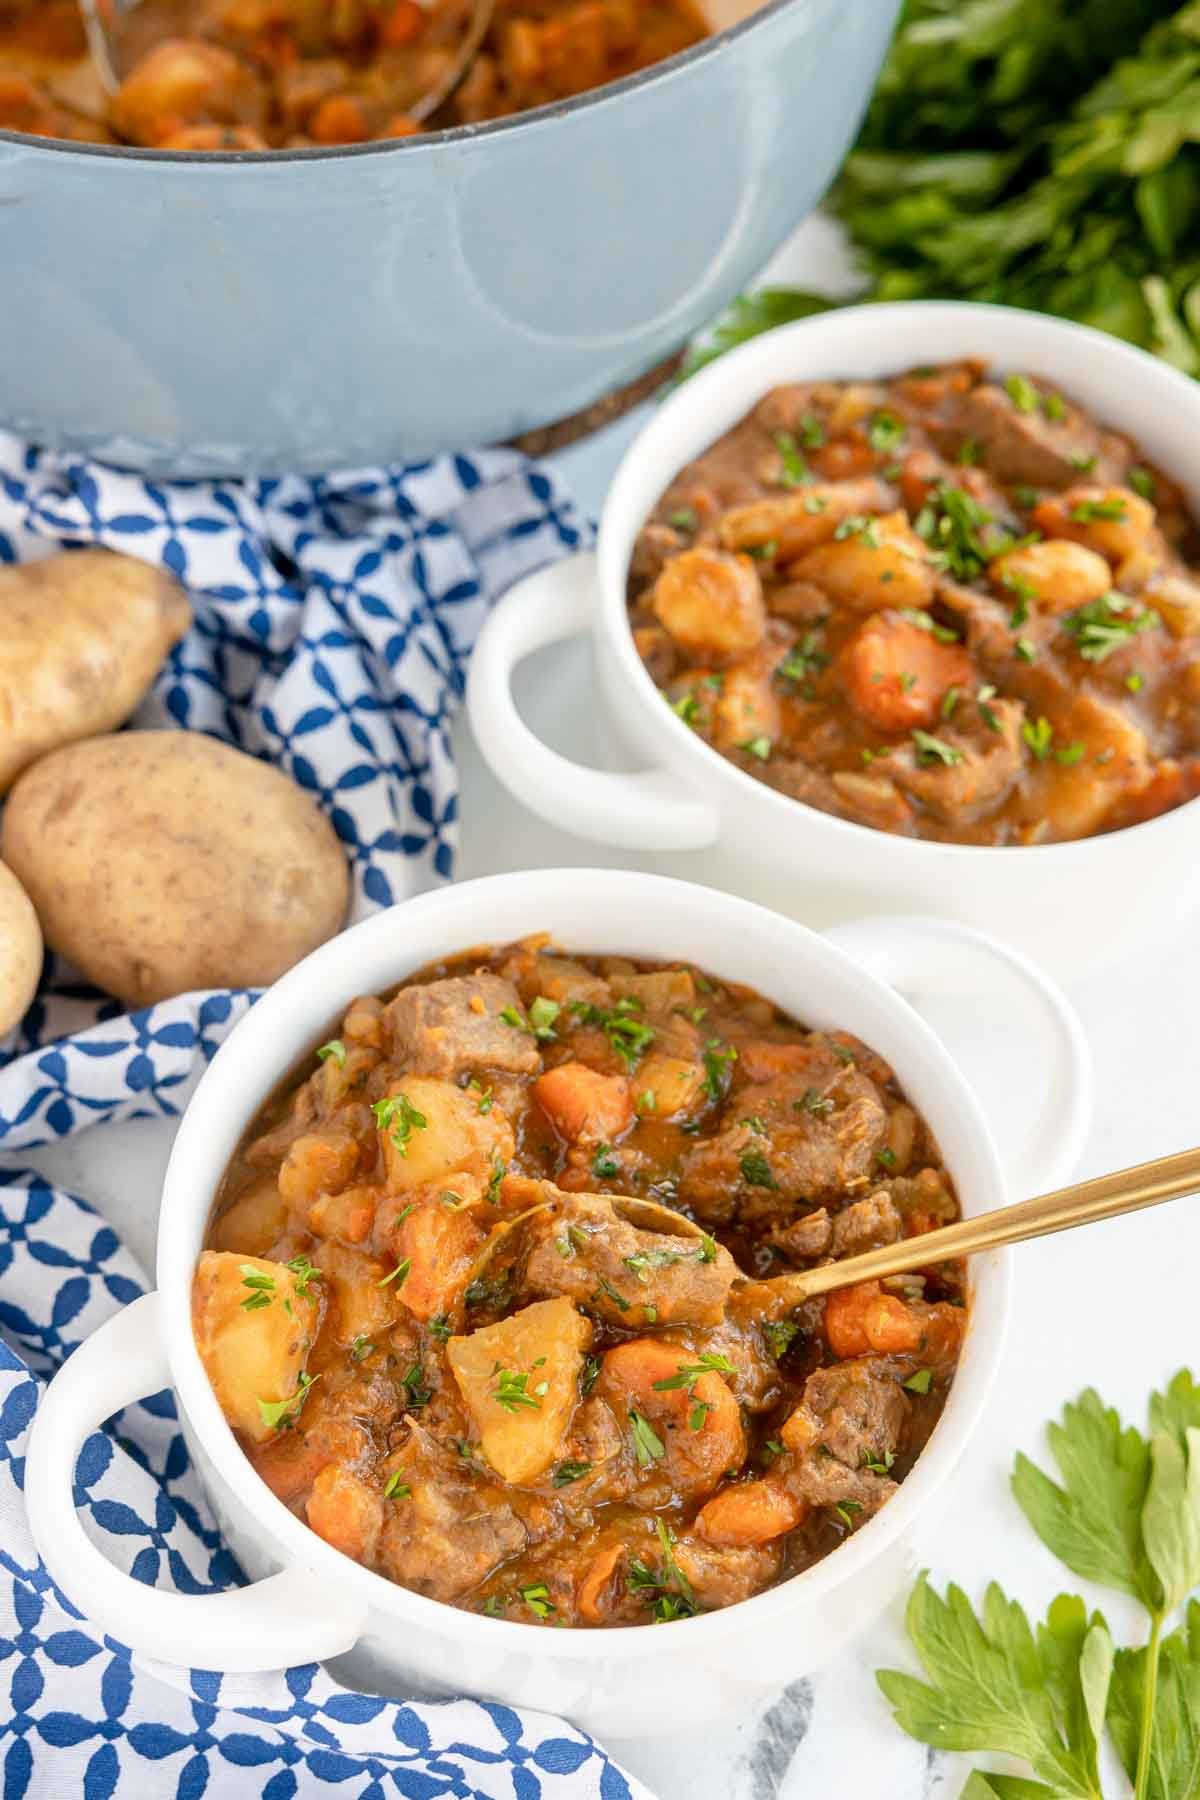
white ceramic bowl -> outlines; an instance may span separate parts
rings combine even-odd
[[[68,1596],[106,1632],[153,1658],[235,1673],[348,1654],[338,1673],[378,1691],[409,1695],[470,1693],[564,1713],[597,1731],[631,1735],[704,1719],[812,1666],[882,1607],[910,1571],[913,1527],[955,1466],[979,1420],[1000,1357],[1008,1284],[1006,1259],[990,1254],[974,1263],[971,1320],[958,1375],[932,1440],[892,1502],[819,1565],[744,1604],[674,1626],[550,1631],[458,1611],[392,1584],[328,1547],[271,1493],[241,1451],[219,1408],[195,1348],[190,1323],[190,1284],[221,1174],[256,1109],[306,1049],[321,1041],[352,996],[386,989],[423,965],[471,946],[547,929],[568,949],[691,961],[762,990],[813,1027],[847,1027],[881,1051],[935,1131],[967,1214],[1004,1204],[1002,1163],[979,1106],[950,1054],[916,1012],[860,961],[920,972],[927,988],[941,969],[961,987],[963,956],[978,975],[999,971],[1017,997],[1037,1005],[1047,1033],[1044,1185],[1063,1175],[1077,1156],[1090,1105],[1088,1058],[1076,1020],[1049,981],[1022,959],[952,925],[899,919],[850,930],[854,954],[746,902],[693,885],[613,871],[565,870],[506,875],[442,890],[370,919],[327,944],[279,981],[232,1033],[200,1082],[182,1123],[166,1177],[159,1237],[158,1291],[133,1303],[80,1347],[50,1385],[34,1425],[25,1472],[28,1513],[43,1559]],[[74,1510],[71,1477],[85,1435],[120,1407],[169,1385],[177,1391],[185,1434],[226,1537],[253,1584],[222,1595],[196,1597],[147,1589],[110,1564],[89,1541]]]
[[[1185,918],[1200,894],[1200,800],[1119,833],[1054,846],[976,847],[903,838],[834,817],[773,791],[714,751],[665,705],[635,649],[626,616],[626,575],[635,536],[673,474],[743,417],[770,388],[785,382],[880,377],[915,366],[967,357],[986,358],[997,371],[1028,371],[1052,380],[1104,424],[1123,430],[1180,483],[1200,515],[1200,385],[1163,363],[1107,335],[1048,317],[1001,307],[933,301],[848,308],[775,330],[728,355],[682,386],[656,412],[622,460],[604,508],[596,552],[553,565],[517,586],[490,616],[474,653],[467,696],[475,735],[495,774],[531,809],[562,829],[618,847],[656,852],[705,848],[704,879],[779,906],[816,925],[873,911],[935,913],[992,931],[1068,975],[1119,960]],[[618,774],[580,767],[550,750],[523,725],[510,695],[514,665],[544,644],[591,633],[605,725],[642,773]]]

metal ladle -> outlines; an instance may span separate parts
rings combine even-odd
[[[123,23],[138,7],[140,0],[77,0],[93,64],[105,91],[111,95],[120,87],[119,59],[116,53],[116,39]],[[472,13],[455,59],[437,83],[416,101],[405,108],[406,115],[419,123],[424,122],[449,100],[471,69],[482,47],[492,21],[496,0],[473,0]],[[431,0],[419,0],[426,10],[430,10]]]

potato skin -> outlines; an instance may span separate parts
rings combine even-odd
[[[93,983],[135,1008],[193,989],[267,985],[341,928],[350,896],[347,864],[333,828],[306,794],[281,772],[212,738],[189,732],[163,730],[95,738],[57,750],[25,771],[11,792],[0,826],[0,853],[27,888],[48,945],[74,963]]]
[[[22,770],[39,757],[64,744],[110,731],[127,720],[140,704],[167,652],[188,630],[192,612],[184,592],[169,575],[151,565],[96,547],[0,570],[0,794],[4,793]]]
[[[33,905],[17,878],[4,864],[0,862],[0,1039],[20,1022],[33,998],[41,972],[43,957],[42,937]]]

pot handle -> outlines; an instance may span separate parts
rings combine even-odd
[[[27,1512],[36,1545],[54,1581],[100,1629],[143,1656],[179,1665],[236,1673],[261,1672],[331,1657],[350,1649],[366,1629],[366,1608],[299,1564],[246,1587],[212,1595],[191,1596],[151,1588],[112,1565],[86,1534],[74,1500],[74,1470],[88,1435],[120,1408],[170,1385],[171,1376],[162,1345],[159,1294],[150,1292],[133,1302],[95,1331],[65,1362],[44,1392],[29,1438],[24,1483]]]
[[[551,750],[524,724],[513,701],[512,682],[515,666],[537,650],[591,632],[599,591],[595,556],[589,551],[551,564],[519,582],[499,602],[486,619],[472,655],[467,686],[467,708],[476,741],[493,772],[523,804],[555,827],[620,848],[640,850],[700,849],[716,841],[719,826],[717,810],[666,768],[615,774],[576,763]]]
[[[957,923],[921,916],[859,918],[822,934],[905,998],[946,1044],[973,1087],[992,1126],[1011,1197],[1021,1200],[1062,1186],[1075,1175],[1093,1114],[1092,1057],[1080,1020],[1063,991],[1034,961],[984,932]]]

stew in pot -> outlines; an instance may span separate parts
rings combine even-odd
[[[671,482],[635,545],[629,580],[630,619],[638,652],[667,702],[690,728],[740,768],[785,795],[857,823],[911,837],[984,845],[1038,845],[1117,830],[1181,805],[1200,791],[1200,541],[1178,486],[1123,437],[1102,428],[1050,382],[1016,374],[995,381],[975,362],[862,383],[821,382],[779,388]]]
[[[112,99],[104,94],[88,59],[75,0],[0,0],[0,128],[46,136],[201,151],[341,144],[393,137],[496,118],[573,96],[671,56],[706,36],[706,26],[691,0],[500,0],[483,50],[456,92],[435,117],[421,127],[407,111],[451,69],[470,17],[472,0],[143,0],[121,32],[126,80]]]
[[[602,1626],[670,1621],[736,1602],[816,1562],[887,1503],[934,1428],[951,1382],[966,1320],[961,1266],[852,1287],[795,1309],[765,1305],[738,1276],[778,1273],[923,1232],[958,1216],[954,1191],[929,1131],[878,1054],[842,1031],[809,1031],[755,993],[685,966],[654,966],[614,956],[571,958],[536,938],[422,971],[387,999],[357,999],[313,1064],[257,1118],[227,1173],[193,1289],[195,1339],[225,1414],[259,1474],[326,1542],[399,1584],[477,1613],[540,1624]],[[655,1200],[683,1214],[676,1231],[640,1229],[620,1214],[619,1195]]]

